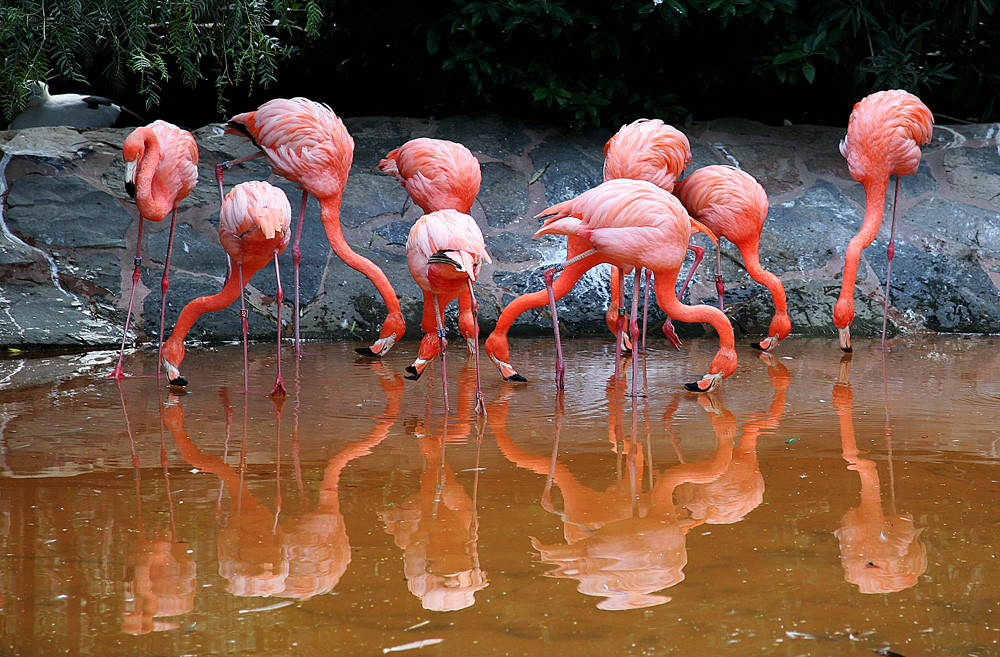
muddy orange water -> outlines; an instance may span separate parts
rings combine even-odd
[[[876,649],[903,655],[1000,656],[1000,338],[897,339],[887,356],[859,340],[852,360],[843,359],[833,340],[788,339],[767,362],[742,345],[739,370],[709,397],[678,388],[702,375],[715,347],[709,340],[689,340],[682,352],[651,348],[640,374],[643,395],[634,402],[613,379],[613,350],[606,340],[567,340],[567,391],[554,392],[551,340],[513,340],[514,358],[529,384],[508,384],[484,361],[485,422],[477,423],[473,409],[474,372],[456,341],[449,352],[451,414],[444,414],[438,363],[417,383],[400,378],[418,344],[403,343],[383,363],[357,360],[352,345],[308,343],[299,362],[285,357],[288,398],[278,407],[265,396],[273,382],[274,356],[268,344],[251,347],[251,392],[244,395],[241,348],[191,349],[182,368],[191,385],[179,396],[157,381],[153,353],[135,353],[126,359],[127,380],[108,380],[114,353],[0,360],[0,655],[385,655],[729,655],[872,655]]]

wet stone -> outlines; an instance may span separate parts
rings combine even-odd
[[[794,259],[796,265],[787,267],[786,271],[796,269],[808,270],[822,268],[834,255],[843,251],[861,224],[862,214],[846,200],[839,190],[829,183],[819,182],[807,191],[804,196],[784,203],[771,205],[763,231],[776,239],[784,254],[776,259],[768,258],[779,274],[783,272],[780,262]]]
[[[348,228],[358,228],[375,216],[398,211],[406,197],[405,189],[393,178],[379,172],[373,173],[355,171],[350,174],[341,204],[340,215],[341,226]]]
[[[1000,333],[1000,308],[996,289],[989,277],[977,263],[965,257],[928,253],[897,239],[893,264],[893,281],[890,301],[893,307],[901,312],[913,312],[919,314],[928,328],[939,331],[947,327],[950,331],[974,333]],[[887,243],[877,239],[872,246],[874,251],[868,258],[881,281],[885,280],[887,262],[886,253]]]
[[[380,227],[375,230],[375,234],[383,240],[385,244],[395,246],[405,246],[408,238],[411,227],[411,223],[404,221],[396,221]]]
[[[528,177],[501,163],[485,163],[481,166],[483,178],[478,200],[485,208],[489,208],[487,215],[488,225],[494,227],[507,227],[511,222],[530,214],[530,208],[528,200]]]
[[[943,198],[930,198],[909,209],[900,219],[915,228],[942,242],[950,244],[961,244],[970,251],[996,255],[1000,254],[1000,225],[995,214],[974,206]]]
[[[553,204],[571,199],[603,182],[603,158],[601,150],[595,147],[587,154],[564,137],[558,136],[546,140],[530,152],[536,170],[546,169],[539,179],[546,187],[546,203]]]
[[[457,116],[438,121],[435,137],[457,142],[465,145],[474,153],[481,153],[503,161],[511,154],[521,154],[530,142],[524,125],[520,120],[493,114],[478,114],[470,116]]]
[[[377,173],[377,165],[390,152],[410,140],[420,136],[434,136],[434,125],[427,120],[393,117],[359,117],[345,119],[345,124],[355,143],[353,167],[368,168]]]
[[[997,154],[997,149],[995,145],[989,148],[972,148],[952,149],[945,152],[943,160],[949,180],[958,191],[969,198],[984,201],[1000,208],[1000,159]]]
[[[28,235],[49,246],[114,248],[122,246],[125,232],[133,220],[132,216],[110,195],[77,178],[61,177],[56,185],[51,178],[40,176],[28,176],[15,182],[11,187],[6,215],[9,228],[16,233]]]
[[[42,346],[109,347],[121,341],[121,329],[114,324],[92,314],[84,303],[74,295],[65,293],[50,285],[28,282],[5,281],[0,288],[0,344],[23,346]]]
[[[178,221],[175,231],[173,247],[171,255],[171,269],[177,269],[200,272],[204,269],[205,265],[222,263],[224,269],[227,256],[218,239],[216,234],[212,240],[197,232],[189,225]],[[160,229],[150,233],[144,238],[145,244],[144,253],[151,261],[161,264],[165,262],[169,236],[169,218],[156,227]],[[151,230],[148,224],[146,230]]]

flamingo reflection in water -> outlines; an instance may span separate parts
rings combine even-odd
[[[883,510],[879,477],[875,462],[860,456],[854,433],[853,416],[853,395],[849,379],[850,356],[846,355],[841,363],[841,369],[833,391],[833,405],[840,421],[843,458],[849,463],[848,469],[859,473],[861,488],[861,504],[844,514],[840,526],[835,532],[840,544],[841,560],[847,581],[857,586],[861,593],[885,593],[896,592],[914,586],[927,566],[926,546],[918,539],[921,530],[915,527],[911,516],[896,513],[894,495],[891,491],[892,513],[887,515]],[[886,436],[889,440],[889,418],[886,406]],[[891,474],[891,452],[889,464]]]
[[[735,446],[732,460],[725,472],[713,482],[687,486],[679,492],[679,499],[695,519],[702,520],[708,524],[732,524],[738,522],[762,503],[765,488],[756,453],[758,439],[762,431],[772,432],[778,428],[784,412],[787,387],[790,383],[790,374],[787,368],[778,361],[770,357],[768,373],[774,393],[769,410],[763,417],[745,423]]]
[[[483,422],[477,421],[477,464],[471,497],[446,461],[446,445],[466,440],[474,426],[467,421],[459,421],[449,433],[449,420],[446,414],[440,435],[430,430],[428,420],[420,421],[413,426],[412,433],[417,437],[423,461],[419,492],[381,512],[379,516],[397,546],[403,550],[404,573],[409,591],[419,598],[424,609],[436,611],[454,611],[470,607],[475,603],[475,593],[488,585],[487,576],[480,566],[478,551],[478,522],[476,500],[478,485],[478,458],[482,435]],[[474,398],[470,393],[477,372],[467,364],[461,376],[458,418],[468,417]]]
[[[121,630],[127,634],[136,635],[179,628],[174,620],[165,620],[193,611],[196,591],[196,565],[187,542],[178,538],[174,517],[173,499],[170,485],[165,446],[161,429],[161,457],[170,527],[147,535],[143,519],[140,463],[120,381],[119,383],[126,426],[130,441],[137,501],[138,535],[132,542],[125,563],[125,606],[122,616]]]
[[[351,561],[351,549],[339,503],[339,485],[342,472],[349,462],[368,453],[386,437],[398,414],[403,390],[403,380],[379,362],[372,362],[372,366],[379,376],[379,382],[387,399],[386,408],[377,418],[368,435],[348,444],[329,460],[324,470],[318,502],[313,511],[281,518],[279,509],[273,513],[250,492],[241,474],[218,457],[204,454],[190,438],[184,426],[183,410],[174,398],[163,407],[163,421],[171,432],[183,458],[193,466],[214,473],[229,490],[233,506],[226,526],[221,529],[218,541],[220,572],[229,582],[226,591],[239,596],[272,596],[304,600],[330,592],[336,587]],[[282,400],[274,400],[277,408]]]
[[[673,496],[678,487],[687,482],[706,483],[715,480],[725,472],[731,460],[736,421],[731,413],[709,398],[698,401],[708,409],[717,440],[716,450],[708,459],[676,465],[657,473],[650,489],[642,490],[644,455],[634,441],[628,453],[629,481],[616,483],[604,490],[594,490],[581,483],[557,457],[563,414],[560,395],[557,399],[555,440],[551,458],[537,455],[522,449],[512,441],[506,429],[507,403],[496,403],[490,420],[498,445],[505,456],[518,466],[549,476],[541,505],[562,519],[566,544],[547,545],[532,537],[532,546],[539,551],[543,561],[556,567],[546,575],[555,578],[577,579],[580,593],[606,598],[596,605],[603,610],[619,610],[649,607],[669,602],[672,597],[656,593],[684,580],[683,568],[687,563],[686,534],[702,522],[679,512]],[[556,510],[551,501],[551,487],[554,482],[563,497],[563,511]]]

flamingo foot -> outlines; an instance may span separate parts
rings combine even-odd
[[[123,370],[120,362],[115,368],[112,373],[108,374],[108,378],[121,379],[127,376]]]
[[[839,329],[839,338],[840,348],[846,353],[851,353],[852,351],[850,331],[850,326]]]
[[[486,417],[487,415],[484,395],[481,389],[477,389],[476,396],[476,404],[475,409],[478,417]]]
[[[676,333],[672,324],[672,321],[668,318],[664,323],[662,329],[663,332],[672,346],[678,351],[681,351],[682,343]]]
[[[777,336],[771,336],[757,343],[751,343],[750,346],[763,352],[768,352],[774,349],[780,341]]]
[[[356,353],[373,358],[379,358],[388,352],[397,341],[395,332],[387,337],[379,339],[371,347],[355,348]]]
[[[280,376],[275,379],[275,384],[268,396],[274,399],[283,399],[287,394],[281,377]]]
[[[685,388],[690,391],[702,393],[711,391],[718,385],[722,378],[722,372],[714,374],[708,374],[703,377],[699,381],[685,384]]]

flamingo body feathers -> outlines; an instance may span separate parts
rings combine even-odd
[[[649,181],[669,192],[692,158],[689,140],[682,132],[658,119],[639,119],[629,124],[623,125],[618,132],[609,139],[604,148],[604,180],[627,178]]]
[[[426,213],[449,208],[464,213],[469,212],[480,189],[482,178],[480,163],[468,148],[460,144],[442,139],[418,138],[409,141],[389,153],[379,164],[380,170],[398,180],[417,205]]]
[[[257,110],[237,115],[227,123],[226,132],[247,137],[262,150],[275,173],[299,184],[305,191],[319,199],[341,196],[353,161],[354,142],[340,118],[326,105],[300,97],[289,99],[275,99],[264,103]]]
[[[194,189],[198,178],[198,147],[191,133],[165,121],[158,120],[148,125],[133,130],[123,143],[123,158],[126,164],[126,188],[135,196],[136,204],[143,218],[160,222]]]

